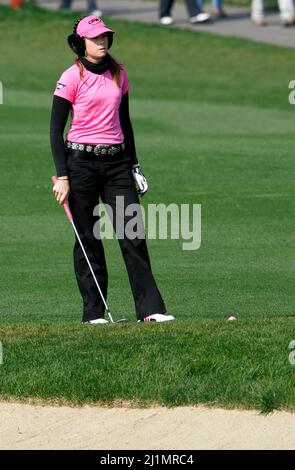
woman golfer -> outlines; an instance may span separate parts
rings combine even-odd
[[[68,198],[75,224],[105,298],[107,294],[108,275],[102,240],[94,236],[93,229],[98,217],[93,215],[94,208],[100,199],[113,210],[112,222],[116,233],[120,222],[126,227],[132,217],[126,215],[126,208],[131,204],[139,204],[138,194],[143,195],[147,189],[147,183],[137,161],[133,131],[129,115],[128,78],[124,67],[116,62],[108,52],[113,42],[113,31],[106,26],[101,19],[95,16],[88,16],[76,21],[73,34],[68,37],[68,42],[71,48],[78,56],[74,64],[61,75],[54,93],[51,120],[51,146],[58,179],[53,188],[57,201],[61,204]],[[134,299],[136,313],[138,321],[152,321],[161,322],[174,320],[174,316],[166,314],[166,308],[153,276],[144,233],[142,237],[129,237],[123,230],[123,236],[118,238],[126,266]],[[74,267],[78,285],[83,301],[83,323],[103,324],[108,322],[104,318],[105,308],[77,239],[74,248]],[[69,112],[71,112],[71,124],[65,143],[63,135]],[[121,206],[115,203],[120,195]]]

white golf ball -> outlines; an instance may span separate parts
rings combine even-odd
[[[228,321],[233,321],[238,319],[234,316],[230,316],[229,318],[228,316]]]

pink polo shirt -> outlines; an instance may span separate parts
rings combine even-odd
[[[74,142],[94,144],[109,144],[122,143],[125,139],[121,128],[119,116],[119,111],[122,95],[129,91],[129,83],[127,74],[123,66],[121,70],[120,84],[119,88],[114,81],[110,71],[107,71],[99,75],[91,72],[84,68],[83,73],[83,79],[80,78],[80,71],[78,66],[74,64],[63,73],[58,81],[54,95],[64,98],[72,103],[72,107],[71,112],[72,120],[70,129],[67,134],[67,140]]]

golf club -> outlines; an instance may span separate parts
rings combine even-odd
[[[111,323],[120,323],[128,321],[126,319],[122,319],[115,321],[114,320],[102,292],[96,277],[89,260],[83,245],[76,227],[73,220],[73,217],[67,202],[66,201],[62,203],[62,204],[69,220],[71,223],[76,236],[78,240],[86,260],[94,280],[104,304]],[[57,177],[53,175],[52,180],[52,181],[54,185],[57,181]]]

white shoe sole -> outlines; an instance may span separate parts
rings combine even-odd
[[[212,16],[208,13],[199,13],[199,14],[195,16],[190,18],[190,23],[193,24],[204,23],[210,21],[211,17]]]
[[[151,322],[166,322],[175,320],[175,317],[171,315],[157,314],[152,314],[152,315],[145,317],[144,320],[139,320],[138,322],[150,323]]]
[[[100,325],[108,324],[109,322],[106,320],[101,318],[99,319],[91,320],[87,322],[82,322],[83,324]]]
[[[96,16],[100,18],[103,14],[104,13],[100,10],[95,10],[91,12],[91,16],[92,15]]]
[[[164,17],[163,16],[160,20],[160,24],[163,25],[168,26],[172,24],[173,24],[174,21],[172,17],[168,16]]]

